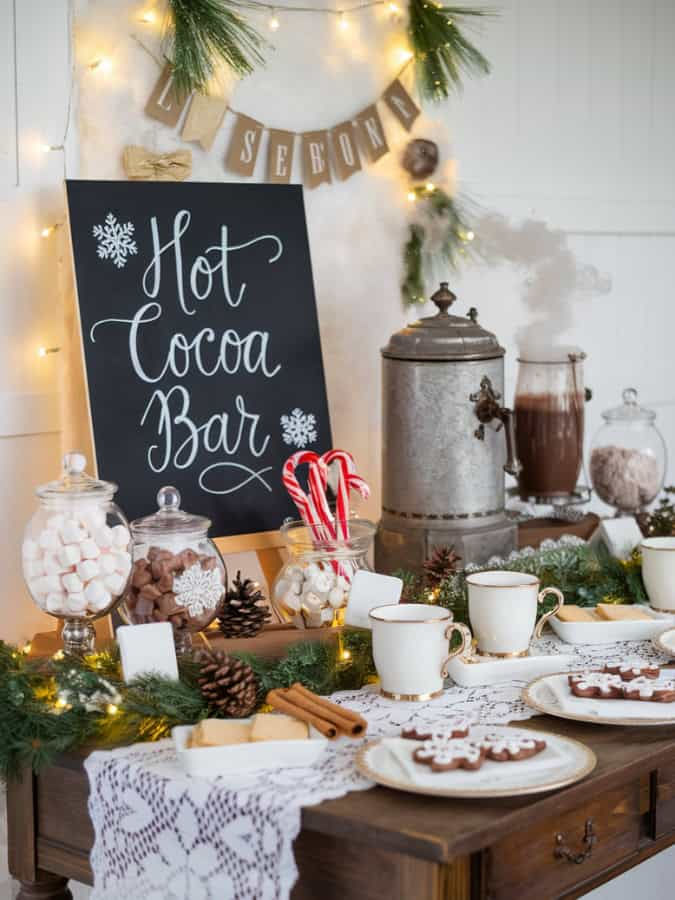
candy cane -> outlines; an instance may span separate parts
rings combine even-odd
[[[370,496],[370,490],[365,480],[355,473],[356,468],[354,459],[350,452],[335,449],[323,454],[322,459],[327,466],[334,462],[338,463],[340,471],[338,483],[336,509],[337,513],[336,520],[336,536],[346,541],[349,537],[349,495],[350,489],[357,490],[365,500]]]
[[[328,473],[327,464],[313,451],[299,451],[287,459],[282,470],[282,481],[299,511],[301,517],[311,532],[315,544],[321,544],[335,537],[332,515],[326,499],[326,488]],[[294,470],[303,463],[307,463],[309,467],[308,485],[309,496],[302,490]],[[341,574],[341,568],[337,561],[331,560],[332,568],[337,574]]]

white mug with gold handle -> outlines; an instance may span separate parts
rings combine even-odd
[[[548,619],[556,613],[564,603],[564,596],[558,588],[547,587],[540,591],[540,580],[534,575],[510,571],[485,571],[467,575],[469,616],[478,654],[507,658],[527,655],[532,637],[539,638]],[[554,595],[557,601],[554,608],[537,619],[538,605],[550,594]]]
[[[452,622],[452,613],[443,607],[423,604],[409,604],[405,603],[376,607],[370,611],[369,616],[372,632],[373,657],[380,682],[382,695],[391,699],[411,701],[424,701],[440,694],[443,688],[443,678],[447,676],[447,663],[454,657],[464,653],[470,647],[471,634],[466,625]],[[449,653],[449,644],[455,631],[462,637],[461,645]]]

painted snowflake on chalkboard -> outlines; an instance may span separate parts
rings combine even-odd
[[[111,259],[117,268],[123,268],[126,264],[128,256],[137,254],[137,243],[132,238],[134,231],[134,225],[130,222],[123,224],[119,222],[114,214],[110,212],[106,216],[104,225],[94,225],[93,234],[97,241],[97,256],[102,259]]]
[[[294,408],[290,415],[283,415],[280,420],[282,428],[282,436],[285,443],[299,448],[303,448],[317,440],[316,423],[316,419],[314,415],[309,413],[305,414],[300,408]]]

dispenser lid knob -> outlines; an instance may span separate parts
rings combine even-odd
[[[439,315],[448,315],[447,310],[455,301],[457,299],[455,294],[448,289],[448,282],[441,282],[440,287],[431,297],[432,302],[439,308]]]

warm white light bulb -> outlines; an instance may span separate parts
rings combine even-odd
[[[270,30],[274,31],[278,30],[280,26],[280,22],[277,16],[273,14],[270,18],[268,22],[268,26]]]
[[[475,236],[474,232],[470,230],[466,234],[466,239],[467,241],[471,241],[473,240]]]
[[[112,68],[112,63],[110,59],[106,57],[102,57],[92,60],[89,64],[89,68],[93,70],[97,70],[101,72],[106,74],[110,72]]]
[[[47,238],[51,235],[53,228],[51,227],[47,227],[42,229],[40,233],[42,238]]]
[[[416,195],[414,191],[409,191],[407,195],[407,198],[409,202],[413,203],[416,199]]]
[[[349,27],[349,22],[344,13],[345,12],[340,12],[339,19],[338,23],[341,30],[346,31]]]
[[[427,182],[426,184],[426,188],[427,192],[432,193],[435,191],[435,185],[431,182]]]
[[[39,347],[37,352],[39,357],[46,357],[47,353],[47,348],[45,347]]]
[[[143,13],[142,13],[139,20],[145,24],[153,24],[156,20],[156,15],[153,10],[149,10]]]
[[[403,64],[411,59],[413,55],[411,51],[406,48],[399,48],[397,52],[400,60]]]

